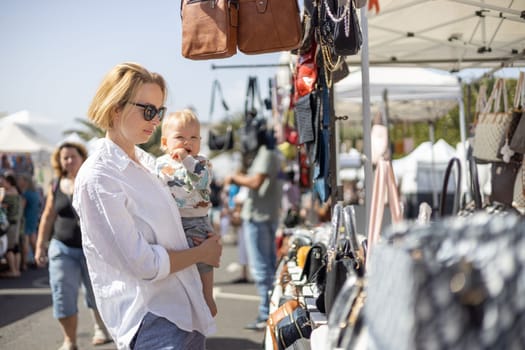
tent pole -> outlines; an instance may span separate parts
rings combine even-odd
[[[436,212],[439,210],[439,204],[438,197],[435,174],[435,159],[434,155],[435,133],[435,125],[433,121],[428,122],[429,130],[429,139],[431,143],[431,175],[432,197],[432,210]]]
[[[467,180],[466,184],[470,183],[470,179],[471,175],[469,169],[467,161],[467,151],[468,147],[467,143],[467,139],[465,111],[465,107],[462,96],[458,97],[460,131],[460,135],[461,145],[459,154],[460,158],[460,162],[464,167],[461,172],[467,175],[463,177]],[[468,188],[465,193],[469,193]]]
[[[364,232],[365,237],[368,237],[369,227],[369,219],[371,215],[372,185],[373,177],[371,158],[371,138],[370,140],[371,130],[370,103],[370,90],[369,67],[368,35],[367,6],[360,8],[360,17],[363,40],[361,51],[362,100],[363,116],[363,149],[365,156],[364,164],[365,186],[366,232]]]

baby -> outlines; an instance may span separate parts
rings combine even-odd
[[[157,176],[168,185],[180,211],[183,227],[190,247],[193,247],[208,237],[208,233],[213,232],[208,215],[208,210],[211,205],[210,198],[210,184],[212,180],[211,164],[207,158],[199,154],[200,148],[200,124],[195,114],[189,108],[169,114],[162,123],[161,146],[166,154],[158,158],[156,164]],[[216,315],[217,309],[213,296],[213,267],[199,262],[197,266],[201,277],[203,288],[203,293],[212,315]]]

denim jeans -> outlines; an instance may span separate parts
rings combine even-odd
[[[250,271],[256,285],[257,291],[261,299],[258,311],[258,320],[264,320],[268,318],[270,297],[269,295],[272,288],[275,277],[276,263],[276,255],[275,234],[279,223],[267,221],[261,222],[256,222],[249,220],[243,220],[243,230]]]
[[[53,314],[56,319],[72,316],[78,313],[77,303],[78,299],[78,295],[81,283],[85,294],[85,302],[88,307],[93,309],[97,307],[89,276],[85,257],[82,248],[69,247],[60,241],[55,239],[51,239],[48,251],[49,263],[48,269],[49,273],[50,286],[52,291],[53,309]]]
[[[190,332],[182,330],[173,323],[164,318],[148,312],[144,317],[139,329],[130,344],[130,348],[136,350],[150,349],[175,350],[181,349],[204,350],[206,339],[202,334],[196,331]]]

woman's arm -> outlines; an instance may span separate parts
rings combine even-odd
[[[168,250],[168,254],[170,259],[170,273],[176,272],[196,263],[205,263],[219,268],[220,262],[220,258],[222,251],[222,246],[220,240],[220,236],[215,234],[210,234],[210,236],[199,245],[193,248],[178,251]]]
[[[50,238],[57,215],[53,207],[54,198],[54,194],[51,187],[48,192],[44,209],[41,217],[40,222],[38,229],[36,248],[35,255],[35,261],[38,266],[44,266],[47,262],[46,255],[47,257],[47,244]]]

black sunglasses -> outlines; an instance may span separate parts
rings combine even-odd
[[[127,102],[135,106],[137,106],[143,108],[144,110],[143,116],[146,121],[151,121],[157,114],[160,122],[163,119],[167,109],[166,107],[162,107],[158,109],[153,105],[149,104],[143,104],[131,102]]]

